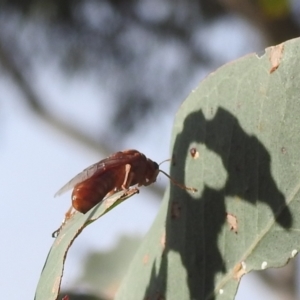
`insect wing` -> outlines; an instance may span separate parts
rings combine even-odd
[[[71,189],[77,184],[82,182],[90,178],[97,173],[100,174],[105,171],[105,164],[101,161],[99,162],[94,164],[85,169],[73,178],[60,189],[56,192],[55,197],[60,195],[66,192]]]
[[[117,152],[109,157],[102,160],[97,163],[94,164],[85,169],[77,175],[56,192],[55,197],[60,195],[66,192],[71,189],[76,185],[94,176],[98,176],[102,174],[107,170],[116,167],[120,167],[135,160],[137,157],[133,155],[127,155],[122,152]]]

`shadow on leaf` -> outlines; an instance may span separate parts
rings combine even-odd
[[[291,213],[285,202],[285,198],[283,194],[278,188],[271,174],[271,158],[266,148],[255,136],[249,135],[244,131],[235,117],[223,108],[219,108],[212,120],[206,120],[201,110],[190,114],[186,117],[183,130],[176,138],[172,154],[175,158],[175,164],[171,170],[171,176],[180,182],[185,182],[185,159],[189,153],[191,142],[204,144],[206,148],[218,155],[221,159],[224,167],[227,172],[227,177],[224,187],[218,190],[213,189],[205,184],[200,198],[197,199],[185,191],[171,185],[168,215],[166,221],[166,244],[159,270],[151,272],[151,278],[143,299],[165,299],[169,296],[166,292],[166,284],[170,267],[174,271],[169,254],[174,252],[180,255],[181,262],[185,270],[189,292],[189,299],[215,299],[216,287],[216,276],[229,271],[219,249],[218,241],[221,230],[226,221],[226,206],[225,197],[237,197],[254,205],[260,202],[265,204],[272,210],[274,218],[279,225],[286,230],[292,226],[292,218]],[[201,164],[199,163],[199,171],[196,179],[203,182]],[[174,204],[178,213],[174,215]],[[179,267],[177,272],[182,272]],[[206,169],[210,168],[206,163]]]

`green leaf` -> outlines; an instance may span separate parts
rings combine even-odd
[[[35,298],[37,300],[53,300],[57,299],[59,293],[64,264],[68,250],[77,236],[81,233],[84,228],[130,197],[138,192],[138,189],[133,189],[127,192],[122,191],[107,198],[94,208],[85,214],[76,212],[65,224],[60,231],[51,248],[45,263],[37,288]]]
[[[258,5],[262,11],[265,16],[272,20],[277,19],[282,19],[286,17],[290,14],[292,9],[291,4],[288,0],[259,0]]]
[[[116,299],[227,299],[233,299],[242,275],[251,271],[282,266],[299,252],[300,246],[299,232],[300,228],[300,116],[300,39],[295,39],[275,47],[268,48],[262,57],[252,54],[224,66],[201,82],[197,89],[192,92],[180,108],[176,116],[172,138],[172,152],[174,163],[171,169],[171,176],[180,182],[199,190],[194,194],[181,189],[173,185],[167,190],[159,213],[130,267],[129,271],[118,292]]]

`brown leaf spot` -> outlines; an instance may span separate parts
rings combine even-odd
[[[226,215],[227,224],[228,223],[230,227],[230,230],[234,231],[236,234],[238,230],[238,224],[237,217],[235,215],[228,213]]]
[[[59,291],[61,280],[61,276],[57,276],[55,280],[52,288],[52,293],[57,293]]]
[[[281,148],[281,153],[284,154],[288,153],[287,152],[286,148],[284,147]]]
[[[162,245],[163,251],[164,251],[166,244],[166,232],[164,232],[161,237],[160,241],[161,247]]]
[[[146,265],[149,261],[149,255],[147,254],[145,254],[143,258],[143,264]]]
[[[190,151],[191,156],[195,159],[197,159],[199,157],[199,153],[196,148],[191,148]]]
[[[244,268],[242,263],[237,263],[239,264],[236,264],[233,270],[233,278],[237,280],[241,280],[239,279],[246,273],[245,268]]]
[[[181,211],[181,207],[179,203],[175,201],[173,201],[171,207],[171,218],[174,219],[178,219],[180,217]]]
[[[269,61],[270,59],[271,66],[270,70],[270,74],[274,72],[279,67],[282,57],[284,49],[284,45],[283,43],[276,46],[271,47],[270,52]]]

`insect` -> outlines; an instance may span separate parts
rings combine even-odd
[[[92,165],[84,170],[73,178],[56,193],[55,196],[60,195],[73,188],[72,197],[72,205],[66,214],[65,220],[69,219],[73,208],[84,214],[107,197],[119,191],[128,191],[131,186],[137,185],[138,187],[143,186],[147,186],[155,182],[159,172],[164,174],[176,185],[183,189],[194,192],[198,190],[187,187],[177,182],[166,173],[159,169],[159,165],[155,162],[148,158],[143,154],[136,150],[126,150],[121,152],[117,152],[102,160],[97,163]]]

